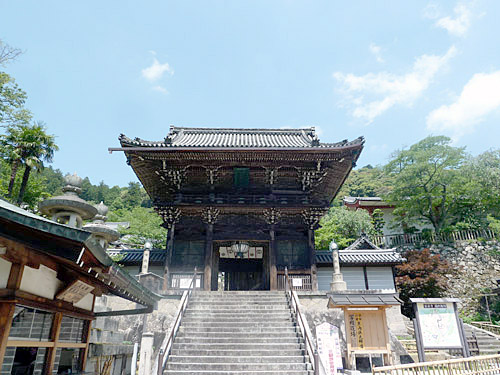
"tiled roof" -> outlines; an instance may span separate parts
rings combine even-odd
[[[356,293],[342,293],[328,294],[329,300],[328,305],[329,307],[342,306],[364,306],[387,305],[399,305],[403,302],[398,298],[397,294],[373,293],[369,291],[360,291]]]
[[[380,250],[380,248],[370,241],[368,237],[364,232],[357,240],[345,249],[346,250]]]
[[[329,148],[341,148],[353,145],[361,145],[365,142],[362,136],[350,142],[346,140],[336,143],[320,143],[314,128],[296,129],[242,129],[220,128],[197,128],[175,127],[172,126],[168,135],[163,141],[147,141],[139,138],[131,139],[122,134],[119,138],[122,146],[157,147],[166,147],[179,148],[183,147],[196,148],[210,147],[217,148]]]
[[[110,256],[120,256],[116,262],[124,264],[127,263],[142,263],[144,249],[124,249],[120,250],[110,249],[107,251]],[[166,251],[161,249],[152,249],[150,252],[150,263],[162,263],[165,261],[165,257]]]
[[[400,254],[392,250],[340,250],[339,253],[340,263],[345,265],[350,264],[399,264],[404,262],[404,258],[402,258]],[[331,251],[316,251],[316,264],[326,264],[331,265],[333,260]]]
[[[360,251],[358,250],[352,251],[340,250],[339,252],[341,264],[401,264],[404,260],[401,255],[391,250]],[[108,249],[108,255],[113,256],[120,254],[121,256],[117,262],[122,264],[129,263],[138,264],[142,262],[144,249],[127,249],[123,250]],[[332,256],[330,251],[316,251],[316,263],[332,265]],[[155,263],[163,263],[165,259],[166,250],[158,249],[153,249],[150,253],[150,262]]]

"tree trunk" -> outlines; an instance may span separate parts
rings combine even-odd
[[[18,204],[21,204],[23,201],[23,199],[25,191],[28,181],[31,169],[31,167],[27,166],[26,165],[22,180],[19,192],[18,199]]]
[[[7,197],[11,197],[13,191],[15,180],[19,166],[20,162],[17,158],[16,160],[13,161],[11,167],[11,173],[10,180],[8,188],[8,192]]]

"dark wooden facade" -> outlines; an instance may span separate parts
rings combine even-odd
[[[176,128],[172,127],[164,141],[152,142],[120,136],[121,148],[110,151],[124,151],[128,162],[150,196],[168,231],[166,250],[164,288],[170,288],[175,275],[192,272],[194,268],[203,269],[203,285],[206,290],[217,290],[220,275],[224,273],[224,288],[229,289],[277,289],[279,277],[287,266],[291,273],[303,275],[305,283],[309,283],[313,289],[317,286],[314,241],[314,232],[321,217],[326,213],[331,202],[358,159],[363,146],[363,138],[331,144],[320,143],[313,128],[292,130]],[[238,257],[227,257],[225,250],[241,242],[250,250],[249,259]],[[251,250],[259,254],[251,259]]]

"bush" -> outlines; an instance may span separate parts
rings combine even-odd
[[[444,296],[448,287],[446,275],[454,272],[449,264],[438,255],[432,255],[428,248],[423,250],[409,250],[402,255],[407,259],[407,262],[396,267],[397,274],[396,277],[396,283],[400,294],[400,298],[405,302],[402,308],[402,313],[408,317],[412,318],[413,314],[412,305],[409,298],[431,298]]]

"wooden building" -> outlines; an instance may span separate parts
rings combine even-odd
[[[89,344],[90,322],[101,314],[119,314],[128,312],[93,313],[95,298],[104,294],[113,294],[144,306],[135,312],[151,312],[157,298],[111,260],[92,233],[84,230],[57,223],[26,211],[0,199],[0,374],[27,374],[31,375],[73,373],[82,371],[85,367]]]
[[[164,140],[154,142],[120,136],[121,148],[111,148],[110,151],[124,151],[127,160],[150,196],[168,231],[164,269],[164,289],[169,289],[196,267],[203,271],[201,284],[205,290],[217,290],[220,282],[226,290],[274,290],[284,286],[284,268],[288,268],[301,284],[313,290],[317,285],[317,275],[314,242],[314,230],[359,157],[364,143],[363,138],[335,143],[321,143],[313,129],[221,129],[172,127]]]

